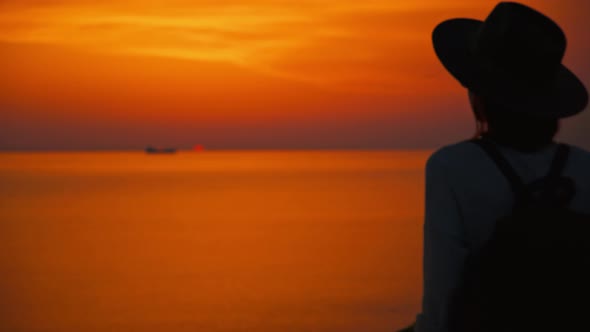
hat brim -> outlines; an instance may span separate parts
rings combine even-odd
[[[432,38],[435,51],[439,59],[447,70],[465,87],[482,96],[488,97],[501,104],[515,111],[524,112],[543,117],[563,118],[575,115],[584,110],[588,104],[588,93],[582,82],[566,67],[561,65],[551,85],[542,90],[531,90],[501,70],[481,66],[470,50],[473,45],[479,29],[484,22],[478,20],[458,18],[445,21],[438,25],[433,32]]]

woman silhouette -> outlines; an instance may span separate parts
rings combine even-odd
[[[515,3],[499,3],[485,21],[466,19],[452,19],[439,24],[433,32],[434,51],[446,69],[468,90],[469,99],[477,124],[476,137],[484,140],[500,153],[525,184],[546,176],[559,146],[554,140],[559,127],[559,120],[579,113],[587,107],[588,93],[578,78],[561,63],[566,47],[565,35],[556,23],[542,14],[526,6]],[[483,247],[491,239],[497,219],[510,214],[514,204],[514,197],[510,183],[483,149],[471,140],[442,147],[429,158],[426,168],[426,184],[423,263],[424,279],[422,310],[413,329],[418,332],[441,332],[450,330],[450,320],[455,291],[461,286],[466,260],[471,253]],[[581,213],[590,214],[590,153],[571,145],[562,174],[575,182],[575,193],[567,207]]]

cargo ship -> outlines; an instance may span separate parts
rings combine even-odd
[[[159,148],[151,146],[148,146],[145,150],[146,153],[151,154],[169,154],[176,153],[177,150],[174,148]]]

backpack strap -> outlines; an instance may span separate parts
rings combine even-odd
[[[563,144],[559,144],[550,168],[550,170],[547,176],[549,178],[555,178],[559,177],[562,173],[566,165],[570,152],[570,146]]]
[[[501,153],[499,149],[490,141],[484,138],[480,138],[478,139],[473,139],[470,141],[481,147],[495,164],[509,182],[512,190],[516,197],[518,197],[525,192],[526,187],[524,183],[520,177],[512,167],[505,157]],[[560,167],[561,162],[555,165],[557,172],[557,167]]]
[[[484,138],[477,138],[475,139],[469,140],[481,147],[494,162],[509,182],[513,193],[518,196],[526,191],[526,185],[518,175],[494,143]],[[570,148],[568,145],[559,143],[551,164],[547,178],[558,178],[562,173],[565,168],[570,152]]]

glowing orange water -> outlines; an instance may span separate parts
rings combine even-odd
[[[0,154],[0,326],[3,331],[389,331],[409,323],[418,310],[421,290],[421,250],[423,167],[428,152],[208,152],[204,154],[185,153],[169,156],[146,155],[142,153],[76,153]]]

